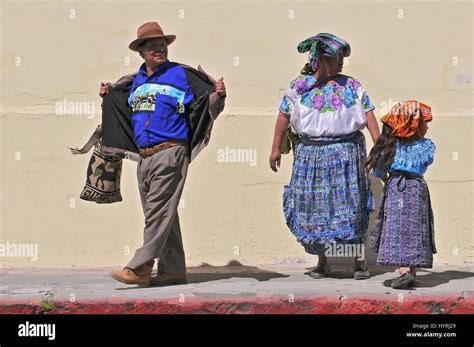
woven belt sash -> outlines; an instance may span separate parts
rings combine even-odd
[[[362,131],[358,130],[349,134],[327,137],[316,137],[302,136],[298,138],[298,141],[306,145],[323,145],[344,142],[349,141],[357,136],[362,135]]]

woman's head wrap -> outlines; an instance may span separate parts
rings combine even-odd
[[[309,70],[310,67],[315,72],[318,68],[319,64],[318,59],[318,53],[328,56],[335,56],[338,52],[342,52],[344,57],[349,57],[351,50],[350,46],[348,42],[334,35],[327,33],[321,33],[317,35],[309,38],[299,43],[297,48],[298,52],[303,53],[309,51],[309,63],[302,70]]]
[[[430,122],[432,118],[431,108],[427,105],[415,100],[409,100],[407,101],[400,102],[393,106],[389,113],[382,117],[381,121],[392,129],[392,134],[397,137],[402,138],[409,138],[416,134],[419,134],[419,130],[422,122],[420,121]]]

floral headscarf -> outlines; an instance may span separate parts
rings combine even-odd
[[[303,71],[311,69],[314,73],[318,68],[318,52],[320,52],[324,55],[329,56],[334,56],[340,51],[342,52],[344,57],[348,57],[352,51],[348,42],[332,34],[326,33],[322,33],[309,38],[299,43],[297,47],[298,52],[302,53],[310,51],[309,58],[309,63],[303,69]]]
[[[400,138],[409,138],[418,133],[421,125],[421,120],[429,123],[432,119],[432,115],[431,108],[427,105],[418,101],[413,100],[409,100],[398,103],[394,106],[392,108],[389,113],[382,117],[381,121],[392,128],[392,134]]]

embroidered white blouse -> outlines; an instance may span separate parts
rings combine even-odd
[[[344,75],[338,75],[322,85],[313,75],[300,75],[289,83],[280,105],[280,111],[290,116],[290,122],[293,132],[312,137],[335,136],[349,134],[357,130],[362,130],[367,124],[365,113],[375,108],[365,90],[357,79]]]

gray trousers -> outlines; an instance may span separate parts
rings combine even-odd
[[[137,167],[137,176],[140,195],[145,218],[144,238],[143,246],[137,249],[134,256],[128,264],[128,268],[134,269],[158,257],[158,271],[168,273],[185,273],[186,269],[185,258],[177,209],[186,179],[188,166],[190,159],[190,152],[189,145],[184,144],[168,148],[145,158],[140,157]]]

